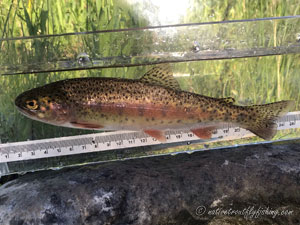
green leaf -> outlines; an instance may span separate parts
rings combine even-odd
[[[43,10],[41,11],[40,26],[41,30],[41,34],[43,34],[47,33],[46,30],[46,25],[48,18],[48,11]]]
[[[98,15],[99,16],[101,12],[100,13],[101,8],[101,5],[99,0],[96,0],[96,15]]]
[[[32,36],[36,35],[36,30],[33,25],[30,18],[26,8],[27,7],[23,7],[24,10],[25,20],[29,34]],[[24,4],[22,5],[24,6]]]

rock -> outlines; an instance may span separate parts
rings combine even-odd
[[[174,156],[164,156],[123,161],[64,169],[56,171],[48,171],[29,173],[5,184],[0,187],[0,224],[7,224],[151,224],[164,224],[181,225],[204,224],[300,224],[300,146],[298,141],[285,143],[245,146],[234,148],[198,152],[191,154],[181,154]]]

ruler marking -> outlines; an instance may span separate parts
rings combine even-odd
[[[135,131],[117,131],[115,132],[98,133],[92,134],[75,136],[49,139],[23,142],[0,144],[0,163],[5,162],[19,161],[31,159],[46,158],[58,156],[78,154],[89,152],[93,152],[113,150],[143,146],[155,145],[160,144],[160,142],[144,133]],[[255,136],[250,132],[233,124],[222,124],[220,128],[213,131],[212,139],[204,142],[212,142],[238,139],[244,137]],[[190,143],[190,141],[198,140],[200,139],[188,130],[170,130],[166,132],[167,143],[185,142]],[[300,112],[290,112],[289,114],[277,120],[278,130],[297,128],[300,128]]]

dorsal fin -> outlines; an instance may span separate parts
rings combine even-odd
[[[140,80],[141,81],[145,83],[157,85],[159,85],[170,88],[178,90],[181,90],[180,87],[179,83],[177,81],[173,76],[173,74],[171,68],[169,64],[162,64],[156,66],[151,69],[146,73],[143,76]]]
[[[224,102],[228,104],[232,104],[235,103],[235,99],[231,97],[227,97],[225,98],[220,98],[219,100]]]

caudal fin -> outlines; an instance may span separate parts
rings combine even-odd
[[[276,120],[287,113],[295,105],[294,101],[279,101],[281,102],[277,102],[263,105],[257,105],[246,107],[246,109],[250,115],[248,120],[243,123],[242,124],[243,127],[258,136],[266,140],[268,140],[272,139],[275,135],[277,131],[277,127]]]

